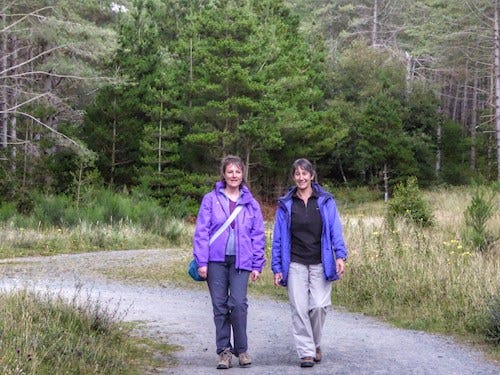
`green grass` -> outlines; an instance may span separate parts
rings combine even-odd
[[[0,294],[0,374],[142,374],[157,367],[174,365],[171,353],[175,348],[163,343],[139,337],[132,333],[131,327],[120,322],[119,318],[92,301],[87,301],[84,307],[56,298],[25,292],[11,294]],[[164,208],[160,208],[155,202],[137,197],[120,197],[105,191],[97,191],[88,197],[85,207],[78,210],[70,200],[63,197],[34,195],[31,214],[19,214],[13,204],[5,203],[0,206],[0,258],[125,249],[178,246],[185,246],[183,241],[191,236],[183,233],[187,227]],[[1,264],[2,268],[10,265]]]
[[[87,300],[77,302],[78,296],[69,301],[57,296],[22,290],[0,295],[0,373],[5,374],[35,374],[39,375],[52,374],[121,374],[128,375],[143,374],[147,368],[154,366],[166,367],[174,364],[171,354],[176,348],[131,335],[133,326],[122,323],[116,311],[110,311],[95,301]]]
[[[335,283],[331,299],[334,304],[344,306],[350,310],[380,317],[400,327],[409,328],[451,335],[484,347],[496,360],[500,359],[500,347],[488,336],[500,323],[491,313],[491,301],[500,296],[500,244],[498,240],[486,252],[478,252],[470,246],[464,237],[465,229],[464,213],[470,201],[472,189],[445,189],[426,193],[436,219],[435,226],[423,229],[400,221],[392,231],[383,220],[377,220],[375,216],[352,214],[343,215],[345,236],[350,252],[346,275],[341,282]],[[500,215],[497,210],[487,224],[493,236],[500,239]],[[500,207],[500,195],[496,194],[496,207]]]
[[[495,359],[500,360],[500,349],[498,345],[498,315],[491,312],[491,301],[500,296],[500,244],[498,240],[486,251],[479,253],[470,248],[464,238],[465,221],[464,214],[472,195],[472,189],[450,188],[424,193],[432,208],[435,219],[434,226],[423,229],[399,221],[392,230],[385,225],[385,205],[383,201],[339,204],[349,256],[345,278],[333,285],[332,303],[350,310],[376,316],[401,327],[451,335],[480,346]],[[191,258],[193,225],[173,220],[165,221],[161,231],[148,229],[131,221],[109,224],[87,224],[83,222],[71,227],[31,227],[23,229],[7,222],[0,227],[0,257],[75,252],[112,249],[174,247],[178,249],[175,258],[167,263],[143,266],[129,264],[106,271],[110,277],[140,282],[206,289],[206,284],[192,281],[187,274],[187,266]],[[268,263],[259,281],[249,285],[250,293],[286,300],[286,289],[273,286],[269,263],[272,223],[267,223]],[[495,238],[500,238],[500,210],[496,210],[487,224],[487,229]],[[500,207],[500,195],[496,194],[496,207]],[[497,336],[491,338],[491,331]]]
[[[76,253],[105,250],[114,250],[177,246],[185,246],[190,236],[183,231],[189,230],[180,220],[170,219],[164,223],[163,234],[151,232],[136,224],[121,222],[113,225],[107,224],[91,224],[84,222],[74,227],[67,228],[53,227],[36,229],[17,228],[9,224],[0,224],[0,258],[6,258],[39,255],[51,255],[65,253]]]
[[[500,245],[498,241],[485,253],[476,252],[469,248],[463,238],[465,221],[464,213],[471,196],[470,190],[462,189],[446,189],[424,194],[432,206],[436,222],[433,227],[423,228],[400,222],[390,231],[384,220],[384,202],[369,202],[358,208],[351,208],[341,213],[349,255],[346,274],[343,280],[335,283],[332,294],[332,303],[350,310],[376,316],[401,327],[451,335],[481,346],[495,358],[500,360],[500,350],[495,341],[487,337],[492,328],[488,322],[492,315],[490,310],[491,300],[500,295]],[[167,283],[186,287],[206,288],[205,284],[192,281],[186,272],[191,255],[191,248],[186,246],[179,250],[177,259],[165,264],[144,268],[130,266],[112,270],[110,276],[159,283]],[[272,276],[268,262],[260,280],[249,285],[250,293],[286,299],[286,289],[273,287]],[[500,214],[496,213],[487,224],[491,232],[500,237]],[[268,241],[267,258],[270,261],[270,250],[272,223],[268,223],[267,236]],[[500,197],[496,198],[500,208]]]

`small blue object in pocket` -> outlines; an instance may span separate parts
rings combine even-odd
[[[205,279],[200,276],[198,272],[198,266],[194,258],[190,263],[188,268],[188,272],[192,279],[196,281],[205,281]]]

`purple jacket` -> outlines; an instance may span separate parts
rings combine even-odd
[[[216,183],[215,188],[204,196],[198,213],[193,242],[193,254],[199,267],[206,266],[209,261],[224,262],[226,245],[229,235],[229,229],[226,229],[209,247],[209,239],[224,223],[230,215],[226,202],[226,198],[221,191],[226,185],[220,181]],[[241,188],[242,193],[238,202],[243,208],[235,218],[235,247],[236,254],[235,268],[249,271],[256,270],[261,272],[265,264],[265,231],[263,218],[259,203],[255,200],[247,187],[244,184]]]

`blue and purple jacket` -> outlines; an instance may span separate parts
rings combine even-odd
[[[342,227],[339,214],[333,196],[316,183],[311,184],[318,196],[318,204],[322,219],[321,253],[325,279],[331,281],[340,279],[336,272],[336,259],[341,258],[345,259],[347,256],[347,252],[342,233]],[[272,262],[271,266],[274,274],[279,273],[283,274],[282,286],[287,286],[288,274],[291,258],[291,217],[292,197],[297,187],[294,187],[289,190],[285,196],[279,198],[274,227],[272,245]]]

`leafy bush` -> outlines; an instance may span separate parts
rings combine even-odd
[[[21,192],[17,193],[15,198],[14,198],[16,202],[16,208],[19,213],[24,215],[28,215],[31,214],[35,206],[35,203],[30,193],[26,192]]]
[[[16,206],[14,203],[2,203],[0,206],[0,222],[8,221],[9,220],[17,215],[17,211]]]
[[[338,202],[343,202],[344,205],[356,205],[376,201],[380,198],[380,192],[366,187],[349,188],[345,188],[341,187],[332,189],[329,184],[323,184],[323,185],[327,191],[334,192],[335,198]]]
[[[402,183],[397,184],[395,188],[393,198],[388,202],[387,217],[388,224],[392,227],[394,226],[394,220],[397,218],[402,218],[420,226],[426,227],[433,225],[434,219],[431,209],[428,203],[424,198],[419,188],[415,177],[410,177],[406,182],[406,184]]]
[[[35,206],[33,210],[33,213],[37,221],[46,226],[53,226],[60,227],[64,226],[67,222],[65,219],[68,208],[71,207],[72,203],[70,198],[64,195],[56,195],[58,196],[39,194],[35,196]]]

